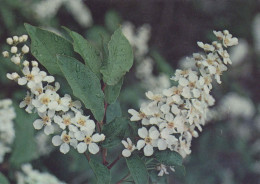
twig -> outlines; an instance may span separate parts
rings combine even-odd
[[[121,155],[120,155],[118,156],[117,156],[115,160],[108,166],[108,169],[110,169],[116,164],[119,159],[120,161]]]

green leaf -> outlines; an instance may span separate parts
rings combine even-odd
[[[110,35],[109,33],[104,27],[100,26],[92,26],[92,27],[88,29],[86,36],[88,40],[95,42],[100,49],[103,45],[102,42],[104,43],[108,43],[110,39]]]
[[[105,94],[105,98],[106,102],[110,104],[114,103],[117,99],[120,93],[121,88],[123,83],[123,76],[120,81],[117,84],[113,85],[107,85],[104,92]]]
[[[182,166],[182,159],[181,155],[174,151],[166,150],[162,151],[157,151],[155,154],[155,158],[160,162],[165,165],[170,166],[176,166],[174,165]]]
[[[102,147],[106,148],[110,148],[118,145],[121,144],[121,138],[115,137],[117,136],[114,136],[110,137],[106,137],[106,138],[102,143]]]
[[[67,40],[60,36],[52,32],[47,31],[25,23],[25,27],[31,39],[31,51],[32,53],[39,62],[47,69],[49,73],[54,74],[62,74],[58,65],[56,61],[56,55],[59,54],[65,55],[73,57],[75,55],[72,44]]]
[[[124,74],[129,71],[133,64],[133,53],[132,48],[128,41],[123,34],[120,28],[114,32],[114,33],[111,38],[111,39],[108,44],[108,49],[109,53],[108,60],[106,64],[106,65],[101,68],[101,72],[103,75],[103,79],[105,83],[109,85],[113,85],[117,84]]]
[[[97,179],[97,184],[109,184],[111,179],[110,171],[107,167],[100,163],[96,160],[92,158],[91,158],[89,162],[90,165]]]
[[[16,135],[15,137],[13,150],[10,158],[10,162],[14,167],[18,167],[22,164],[30,161],[36,158],[36,146],[34,134],[33,122],[36,118],[36,114],[29,114],[24,111],[24,109],[20,109],[16,104],[16,114],[17,116],[15,120],[15,129]]]
[[[0,184],[9,184],[9,182],[5,176],[1,173],[0,174]]]
[[[148,182],[148,174],[147,169],[144,162],[140,159],[140,157],[136,155],[132,155],[131,157],[127,158],[126,157],[126,162],[132,177],[134,180],[136,184],[147,184]]]
[[[116,136],[124,136],[124,134],[126,130],[126,128],[128,125],[129,120],[127,118],[123,117],[118,117],[120,118],[117,118],[113,121],[109,123],[107,123],[103,126],[103,130],[102,131],[107,137]]]
[[[57,56],[58,60],[58,63],[60,67],[63,74],[67,80],[73,91],[73,94],[81,100],[84,104],[87,109],[90,109],[94,116],[98,121],[102,121],[103,120],[104,112],[104,95],[101,89],[101,85],[99,80],[97,76],[86,66],[74,58],[69,57],[67,56],[59,55]]]
[[[167,177],[166,175],[160,176],[158,176],[159,171],[155,170],[153,170],[149,172],[149,177],[151,181],[151,183],[162,184],[168,184],[169,182],[167,181]]]
[[[120,104],[118,101],[112,104],[107,107],[106,116],[106,123],[108,123],[112,122],[115,118],[120,117],[122,116],[121,107],[120,108]]]
[[[75,52],[79,53],[82,57],[84,60],[86,65],[100,78],[101,76],[100,72],[100,68],[102,64],[100,55],[100,51],[93,46],[90,42],[85,39],[84,38],[84,37],[79,34],[64,27],[65,30],[69,33],[73,40],[73,45]]]
[[[118,29],[122,20],[120,16],[116,11],[112,10],[108,11],[105,15],[105,24],[108,29],[110,32],[114,32],[117,28]]]

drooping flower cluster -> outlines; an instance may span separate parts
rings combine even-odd
[[[22,172],[17,172],[16,175],[17,180],[17,184],[31,184],[35,183],[40,184],[46,184],[46,182],[52,184],[65,184],[65,182],[59,181],[55,176],[45,172],[46,173],[41,173],[40,171],[36,170],[34,170],[30,164],[25,164],[21,166]]]
[[[0,100],[0,163],[2,163],[4,159],[5,154],[11,151],[10,145],[11,146],[13,142],[15,137],[15,133],[13,120],[16,116],[16,114],[13,107],[12,106],[12,101],[9,99],[3,99],[5,100]]]
[[[105,136],[102,134],[95,133],[96,126],[94,121],[89,118],[89,116],[84,115],[79,101],[73,101],[70,95],[66,94],[62,97],[58,92],[60,85],[57,81],[56,83],[53,76],[49,76],[46,72],[40,70],[37,61],[32,61],[22,60],[24,55],[29,52],[29,46],[25,53],[25,46],[22,47],[22,51],[20,54],[18,51],[17,45],[27,40],[28,36],[22,36],[21,38],[27,37],[20,42],[20,37],[15,42],[15,37],[7,39],[7,43],[12,46],[11,53],[15,54],[10,58],[16,58],[14,63],[18,65],[22,62],[23,66],[21,77],[18,73],[7,74],[8,79],[16,81],[20,86],[26,86],[29,90],[24,100],[20,103],[20,107],[25,109],[28,113],[37,112],[40,118],[34,121],[33,125],[35,129],[39,130],[43,129],[46,135],[54,134],[55,127],[58,127],[63,132],[59,135],[55,135],[52,139],[53,144],[56,146],[60,146],[60,151],[65,154],[70,151],[70,145],[79,151],[77,152],[83,153],[88,149],[89,153],[96,154],[99,150],[97,143],[104,140]],[[4,57],[9,57],[9,52],[3,52]],[[17,52],[12,52],[14,46],[16,51]]]
[[[179,85],[163,90],[163,94],[155,94],[150,91],[146,93],[147,98],[151,100],[150,102],[142,105],[139,112],[130,108],[128,112],[132,115],[131,121],[140,121],[142,126],[138,131],[139,139],[135,147],[139,150],[143,149],[144,155],[149,156],[153,155],[155,149],[162,150],[170,149],[170,150],[178,152],[183,158],[191,153],[191,142],[193,137],[198,137],[198,130],[202,132],[202,127],[205,123],[208,108],[214,104],[215,100],[210,94],[213,78],[219,83],[221,83],[220,77],[223,72],[227,70],[227,64],[232,64],[226,48],[238,44],[237,38],[233,38],[231,34],[227,30],[223,31],[213,31],[219,41],[215,41],[210,44],[205,44],[199,41],[197,45],[205,51],[205,55],[199,54],[193,54],[193,60],[196,62],[197,72],[190,69],[186,70],[176,70],[175,74],[171,79],[177,82]],[[130,156],[129,154],[123,156]]]

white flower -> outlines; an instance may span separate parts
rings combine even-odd
[[[63,131],[61,135],[62,136],[57,135],[52,138],[52,142],[54,146],[60,146],[60,152],[64,154],[68,153],[70,149],[70,146],[69,145],[73,146],[75,149],[77,145],[77,141],[74,137],[74,134],[71,132],[70,131],[68,135],[66,131]]]
[[[9,56],[9,52],[7,51],[3,51],[5,52],[2,52],[3,57],[8,58]]]
[[[74,125],[72,125],[72,121],[73,115],[70,111],[69,113],[63,114],[62,117],[58,115],[55,115],[54,118],[54,122],[60,126],[60,128],[64,130],[65,128],[69,126],[70,127],[74,127]]]
[[[21,61],[20,57],[18,56],[12,56],[11,59],[11,61],[17,65],[19,65]]]
[[[81,112],[77,112],[75,116],[72,120],[73,124],[75,124],[78,128],[79,126],[80,130],[91,131],[95,129],[95,124],[93,120],[89,119],[89,117],[87,116],[82,115],[82,113]]]
[[[197,42],[198,46],[202,48],[206,51],[214,51],[214,47],[213,46],[208,44],[204,44],[203,42]]]
[[[50,135],[50,134],[54,133],[54,128],[52,124],[52,120],[54,116],[55,112],[56,111],[53,111],[49,110],[48,112],[40,113],[40,112],[38,113],[39,115],[42,119],[38,119],[34,121],[33,125],[35,129],[39,130],[43,128],[43,126],[45,126],[44,128],[44,132],[46,135]]]
[[[155,168],[159,171],[158,176],[163,176],[165,174],[169,175],[167,174],[169,174],[165,165],[161,164],[159,165]]]
[[[40,74],[40,69],[37,67],[33,67],[31,71],[30,70],[28,66],[25,66],[22,71],[25,76],[26,77],[22,77],[18,80],[18,84],[20,85],[24,85],[27,84],[30,89],[32,87],[36,84],[34,83],[38,83],[42,82],[42,78],[43,79],[41,75]],[[28,85],[27,83],[28,81]]]
[[[12,46],[11,49],[11,53],[13,53],[13,54],[17,53],[18,49],[16,46]]]
[[[58,106],[57,98],[59,98],[58,94],[57,93],[50,90],[46,90],[45,93],[40,94],[36,99],[33,99],[32,104],[36,107],[38,111],[42,113],[46,111],[47,111],[47,109],[53,110],[57,110],[56,109]]]
[[[149,129],[149,133],[145,127],[143,127],[138,129],[138,134],[142,139],[137,142],[137,149],[139,150],[143,148],[144,154],[146,156],[151,156],[153,153],[154,152],[153,147],[155,147],[157,143],[156,141],[158,140],[160,134],[158,130],[153,126]]]
[[[20,103],[19,107],[22,108],[27,107],[25,108],[26,112],[31,113],[32,113],[32,111],[34,107],[32,104],[32,100],[34,97],[34,95],[29,93],[28,91],[27,94],[23,101]]]
[[[126,149],[125,148],[122,152],[122,155],[125,157],[130,157],[132,152],[136,149],[135,145],[133,144],[130,138],[127,138],[127,141],[123,140],[122,139],[122,143]]]
[[[13,39],[11,38],[7,38],[6,40],[7,44],[12,45],[13,43]]]
[[[96,133],[93,135],[93,130],[91,131],[80,131],[75,133],[75,136],[78,141],[83,141],[85,142],[81,142],[77,145],[77,149],[79,153],[83,153],[87,151],[88,150],[91,154],[95,154],[99,152],[100,148],[99,147],[96,143],[103,141],[105,139],[105,135],[104,134],[100,134]]]

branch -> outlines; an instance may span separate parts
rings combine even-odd
[[[118,156],[117,157],[108,167],[108,169],[110,169],[116,164],[119,159],[120,161],[121,155],[120,155]]]

